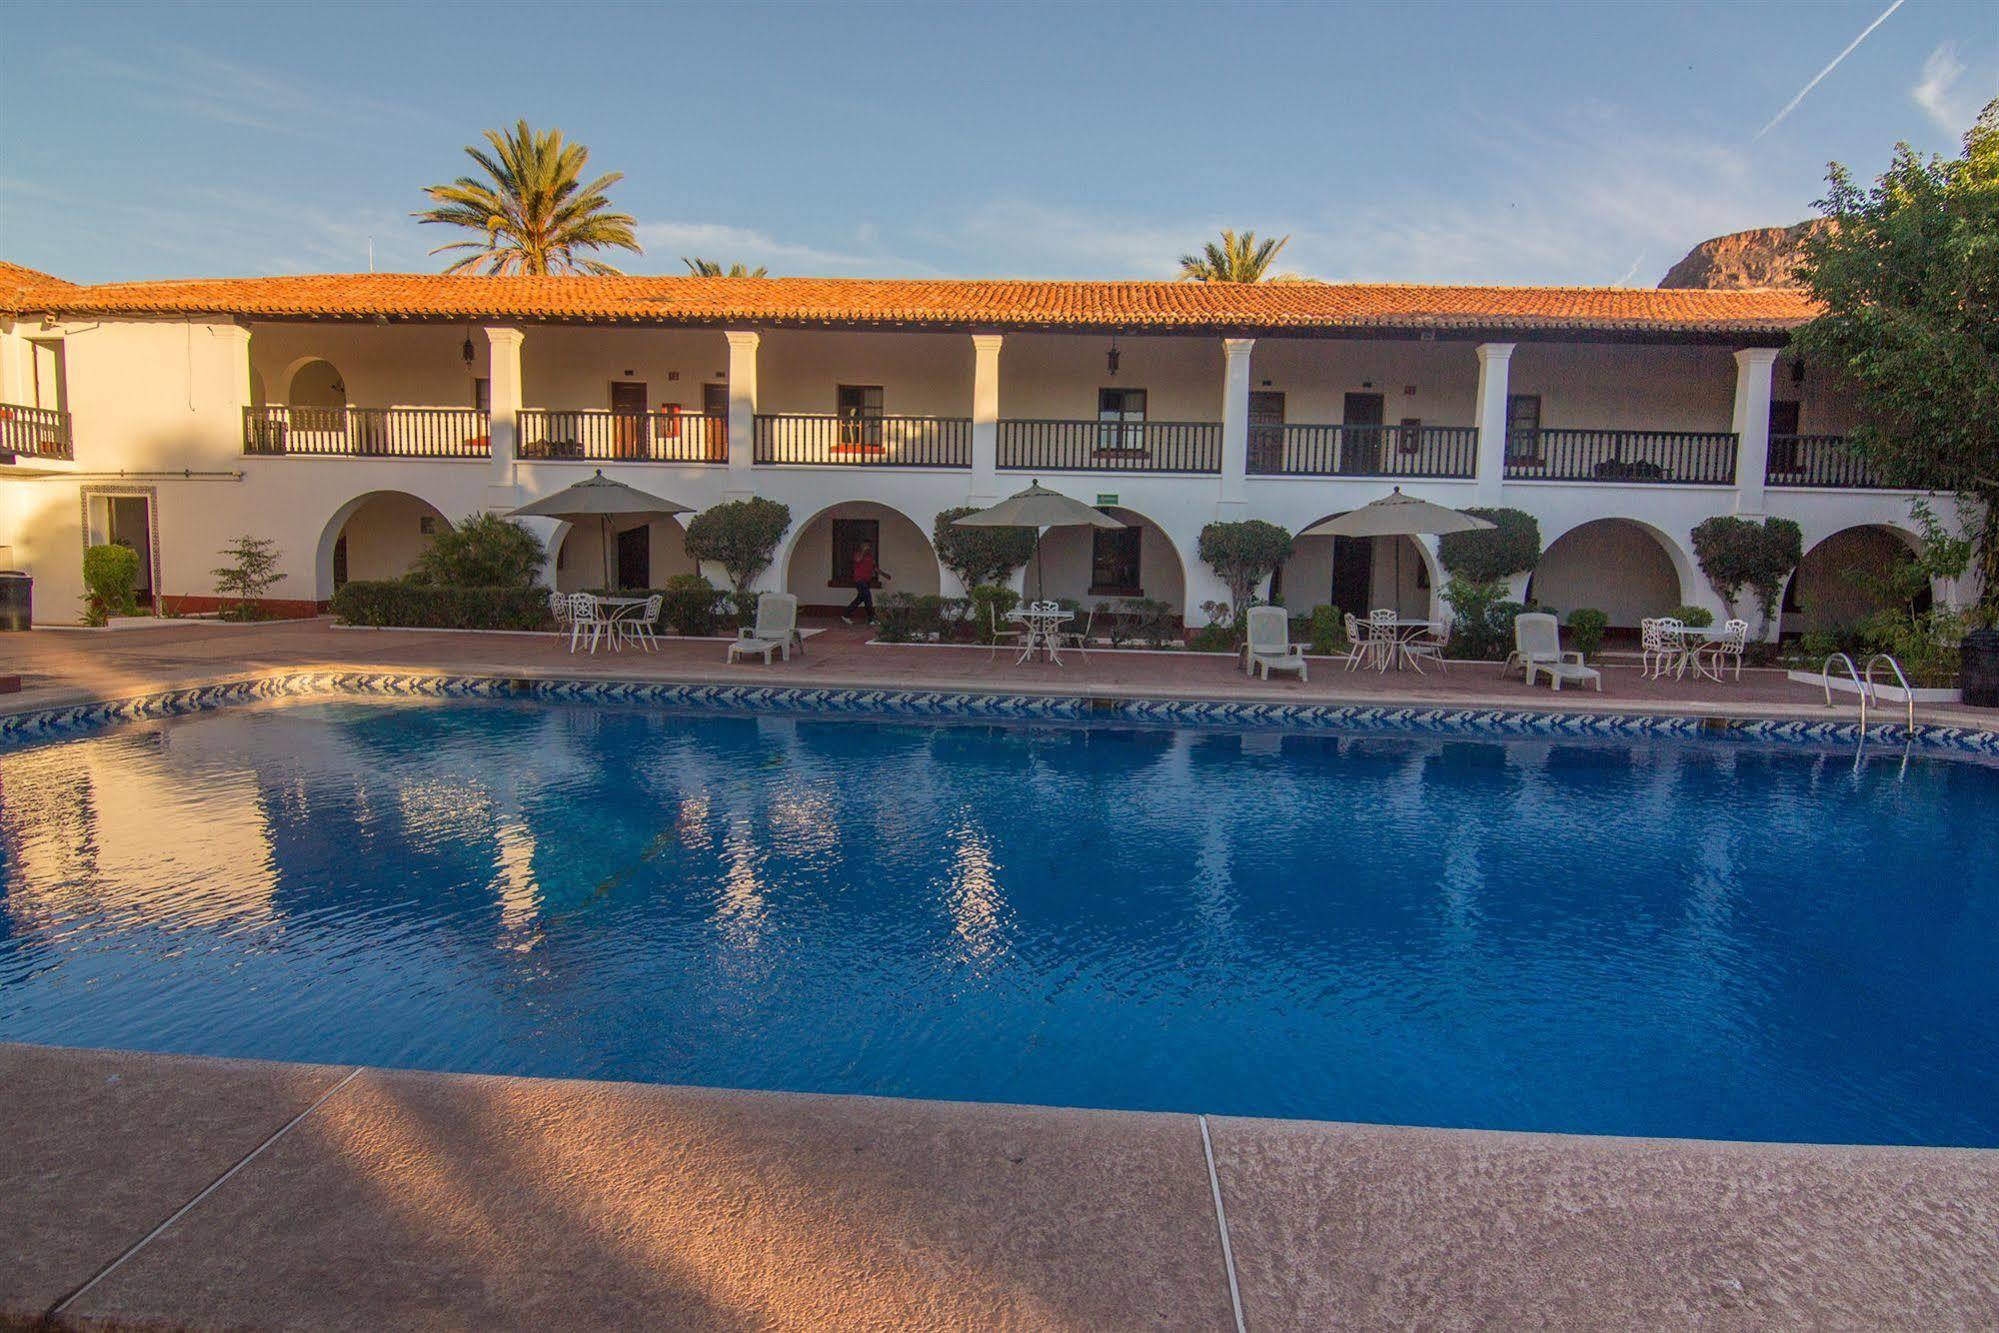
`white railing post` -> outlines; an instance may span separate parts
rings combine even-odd
[[[517,486],[518,426],[523,394],[521,363],[522,331],[506,327],[488,327],[484,330],[489,343],[488,387],[490,464],[488,490],[488,508],[511,508],[519,503]]]
[[[990,505],[998,499],[997,457],[997,426],[999,411],[999,364],[1002,336],[997,334],[973,334],[974,368],[971,407],[971,469],[969,503],[979,506]]]
[[[1510,379],[1510,360],[1515,344],[1489,343],[1477,346],[1478,373],[1476,403],[1478,437],[1476,471],[1475,498],[1481,506],[1497,506],[1501,497],[1507,451],[1508,402]]]
[[[1247,508],[1246,487],[1252,352],[1255,340],[1247,338],[1224,338],[1225,365],[1222,422],[1221,466],[1218,517],[1228,520],[1242,517]]]
[[[728,386],[729,398],[728,421],[728,478],[725,494],[730,499],[744,499],[754,494],[753,468],[755,419],[758,408],[758,351],[761,337],[756,331],[730,330],[725,332],[728,348]]]
[[[1737,436],[1736,467],[1736,511],[1744,515],[1759,515],[1765,512],[1769,445],[1769,427],[1774,365],[1780,350],[1775,348],[1745,348],[1734,353],[1737,375],[1731,428]]]

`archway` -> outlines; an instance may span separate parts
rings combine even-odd
[[[1781,604],[1780,628],[1783,633],[1841,632],[1853,629],[1869,617],[1895,604],[1885,585],[1891,571],[1914,560],[1919,539],[1912,534],[1887,525],[1862,525],[1835,531],[1808,550],[1786,585]],[[1927,588],[1918,601],[1928,601]]]
[[[287,404],[292,407],[315,408],[341,408],[347,404],[345,379],[331,362],[318,358],[303,361],[292,370],[288,380]]]
[[[451,525],[439,507],[415,495],[397,491],[376,491],[354,498],[335,511],[322,530],[315,565],[316,598],[327,601],[341,584],[349,581],[394,579],[408,573],[435,533]]]
[[[671,515],[648,520],[629,516],[612,519],[608,560],[614,582],[621,588],[661,588],[675,575],[700,573],[699,564],[688,555],[684,547],[685,527]],[[602,588],[607,554],[604,548],[604,525],[593,520],[577,524],[561,524],[548,541],[552,556],[552,585],[564,593]]]
[[[1687,559],[1663,533],[1639,521],[1622,518],[1589,520],[1563,533],[1546,547],[1527,585],[1526,598],[1564,615],[1586,607],[1605,612],[1613,628],[1636,629],[1643,618],[1661,615],[1687,602]]]
[[[1372,609],[1391,608],[1406,616],[1429,616],[1433,609],[1433,592],[1441,588],[1442,574],[1431,546],[1415,536],[1369,538],[1301,537],[1295,540],[1293,553],[1272,578],[1271,598],[1281,601],[1294,614],[1306,613],[1319,605],[1329,605],[1364,619]],[[1338,514],[1322,517],[1300,527],[1302,532]]]
[[[1090,607],[1120,599],[1143,598],[1166,603],[1177,615],[1186,616],[1187,570],[1180,550],[1158,523],[1137,511],[1110,505],[1102,511],[1126,525],[1123,529],[1068,527],[1049,529],[1043,536],[1040,556],[1047,597],[1057,599],[1070,598]],[[1030,564],[1025,574],[1028,593],[1037,591],[1034,566]]]
[[[863,540],[873,545],[881,569],[889,575],[880,590],[923,595],[941,592],[941,569],[926,531],[910,517],[894,507],[874,501],[846,501],[819,511],[798,528],[783,559],[784,588],[798,597],[801,606],[836,610],[847,605],[852,596],[851,568],[853,552]]]

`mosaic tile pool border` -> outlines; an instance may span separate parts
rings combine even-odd
[[[1853,721],[1762,720],[1675,715],[1549,712],[1528,710],[992,694],[954,691],[694,684],[367,671],[298,671],[131,697],[0,714],[0,745],[58,739],[120,723],[184,715],[226,706],[281,698],[344,694],[398,697],[529,697],[555,700],[639,703],[717,711],[925,718],[1096,720],[1171,725],[1394,732],[1448,735],[1707,738],[1809,745],[1852,745],[1861,740],[1861,728]],[[1912,730],[1896,723],[1867,727],[1866,740],[1999,759],[1999,732],[1921,723]]]

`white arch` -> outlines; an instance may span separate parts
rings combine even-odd
[[[1920,556],[1925,545],[1920,534],[1892,522],[1870,521],[1843,525],[1828,532],[1805,548],[1797,566],[1786,576],[1777,598],[1776,625],[1781,628],[1786,617],[1810,613],[1810,607],[1798,612],[1788,612],[1784,609],[1790,600],[1798,579],[1814,556],[1830,543],[1852,532],[1879,532],[1895,538],[1913,555]],[[1941,598],[1942,588],[1933,588],[1933,592]]]
[[[534,530],[535,525],[546,522],[552,526],[543,538],[544,558],[542,569],[542,582],[549,589],[561,588],[559,567],[566,542],[578,526],[567,520],[529,518],[517,520]],[[647,527],[654,523],[672,523],[682,544],[683,556],[686,531],[691,514],[674,514],[648,519]],[[591,589],[597,588],[599,577],[589,577],[582,586]],[[726,580],[718,574],[710,580],[720,587],[727,587]],[[690,555],[686,560],[698,572],[707,573]],[[614,522],[612,526],[614,535],[622,529]],[[586,524],[585,528],[595,535],[596,527]],[[655,577],[654,583],[664,582]]]
[[[944,587],[947,573],[938,559],[931,533],[931,528],[900,507],[885,501],[863,497],[853,497],[827,504],[801,521],[794,522],[787,531],[769,568],[759,581],[762,586],[770,586],[773,579],[775,590],[782,591],[790,588],[793,565],[802,537],[816,522],[847,506],[866,506],[902,519],[913,526],[928,552],[936,573],[939,590]],[[896,571],[891,567],[888,572],[893,575]]]
[[[1595,516],[1576,522],[1546,538],[1535,568],[1560,541],[1583,528],[1596,524],[1610,522],[1627,524],[1651,536],[1666,555],[1673,569],[1678,585],[1679,605],[1700,605],[1705,582],[1688,547],[1662,529],[1647,521],[1622,515],[1607,514]]]
[[[1432,616],[1438,614],[1442,603],[1442,589],[1449,576],[1441,565],[1436,539],[1406,534],[1396,540],[1405,541],[1419,552],[1429,589]],[[1333,541],[1331,536],[1302,536],[1311,528],[1352,511],[1356,506],[1326,514],[1299,526],[1293,541]],[[1289,608],[1294,614],[1312,609],[1293,605]]]
[[[283,390],[283,404],[292,404],[296,378],[305,367],[317,363],[325,363],[334,373],[335,378],[343,387],[343,398],[346,398],[346,375],[330,357],[316,354],[297,357],[287,365],[279,380]]]
[[[448,526],[451,522],[446,509],[434,499],[410,490],[383,488],[365,492],[350,499],[335,509],[322,526],[316,549],[314,568],[315,599],[320,602],[329,601],[333,594],[333,560],[335,547],[348,521],[371,501],[385,497],[396,497],[414,500],[430,509]]]

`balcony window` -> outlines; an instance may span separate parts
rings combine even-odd
[[[1140,580],[1141,528],[1133,525],[1118,529],[1092,529],[1092,578],[1089,593],[1095,596],[1142,597],[1143,591]]]
[[[1524,395],[1509,395],[1507,402],[1506,456],[1509,461],[1538,462],[1541,456],[1540,430],[1541,426],[1541,396]]]
[[[1147,392],[1142,389],[1118,388],[1101,388],[1099,394],[1097,454],[1107,457],[1142,457],[1146,454],[1144,425],[1147,411]]]
[[[847,452],[879,452],[883,447],[884,394],[881,385],[837,385],[836,398],[836,414],[841,424],[837,448]]]

